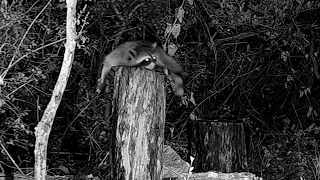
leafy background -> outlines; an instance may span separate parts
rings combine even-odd
[[[101,58],[118,44],[130,40],[146,39],[153,42],[175,44],[178,48],[174,56],[190,75],[186,82],[186,93],[182,100],[175,98],[169,85],[168,87],[167,102],[166,139],[165,143],[177,151],[182,158],[188,160],[186,122],[197,119],[213,120],[218,119],[230,119],[244,122],[246,129],[246,136],[250,172],[267,179],[320,179],[319,136],[319,78],[318,69],[320,36],[319,29],[320,5],[319,1],[297,0],[252,0],[154,1],[125,1],[79,0],[78,5],[78,27],[79,37],[73,67],[63,99],[56,116],[50,139],[48,151],[49,174],[75,173],[78,169],[102,173],[108,166],[107,156],[110,145],[110,122],[104,120],[106,98],[97,96],[95,90],[101,66]],[[0,125],[1,165],[15,166],[8,156],[12,156],[20,168],[33,167],[34,128],[40,120],[51,94],[61,67],[64,52],[65,22],[66,13],[65,2],[53,0],[48,5],[43,1],[8,1],[2,0],[0,10]],[[168,25],[178,24],[177,37],[165,35]]]

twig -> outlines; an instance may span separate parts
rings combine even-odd
[[[16,163],[15,161],[7,150],[4,146],[1,140],[0,139],[0,143],[1,147],[5,153],[10,159],[11,161],[14,165],[19,171],[22,175],[25,175],[23,172]]]

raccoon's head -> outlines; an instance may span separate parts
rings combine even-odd
[[[150,70],[152,70],[155,68],[156,64],[157,56],[155,56],[154,51],[154,50],[156,47],[156,43],[154,43],[147,46],[140,46],[135,48],[136,55],[132,61],[136,66],[140,66]]]

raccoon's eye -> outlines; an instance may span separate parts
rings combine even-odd
[[[157,59],[156,58],[155,56],[151,56],[149,57],[144,59],[143,61],[152,62],[153,62]]]
[[[146,58],[142,61],[147,61],[147,62],[151,61],[151,58]]]
[[[138,65],[143,66],[145,66],[150,64],[152,62],[151,58],[146,58]]]
[[[153,61],[156,61],[157,59],[157,57],[155,56],[151,56]]]

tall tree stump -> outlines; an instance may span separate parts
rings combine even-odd
[[[116,121],[115,146],[114,159],[114,177],[111,179],[120,180],[158,180],[162,179],[162,159],[164,134],[165,112],[166,101],[164,85],[164,75],[160,75],[154,71],[150,71],[142,68],[134,68],[120,67],[115,76],[115,87],[113,108],[114,106],[113,116]]]

